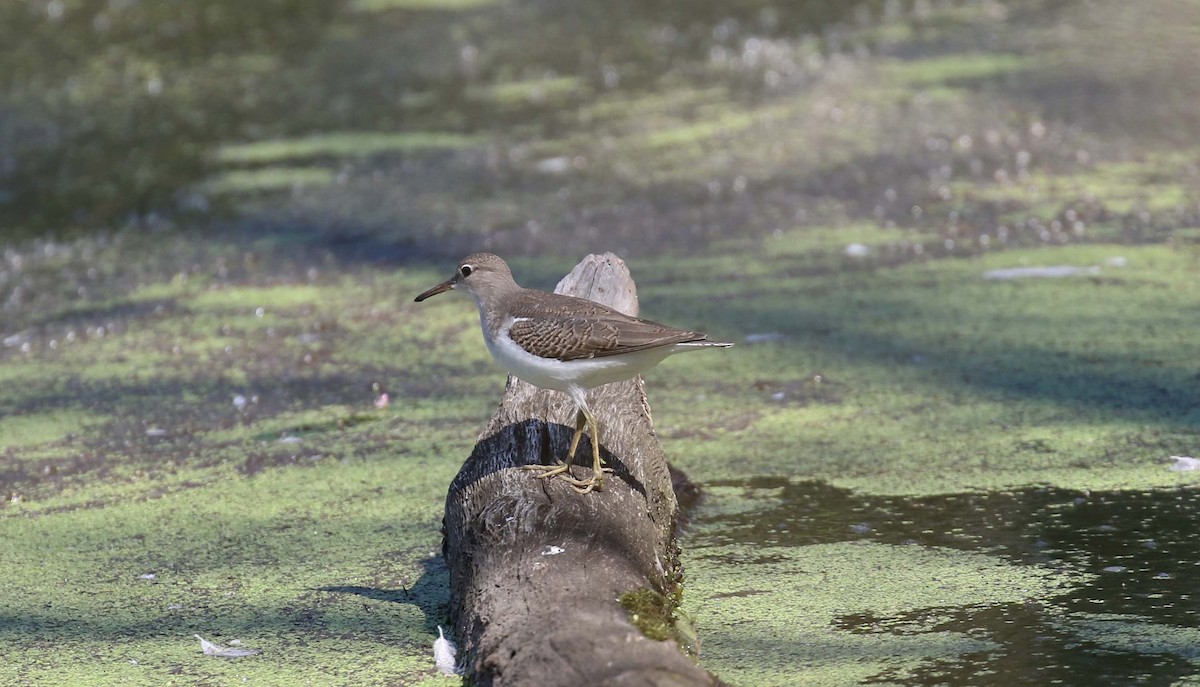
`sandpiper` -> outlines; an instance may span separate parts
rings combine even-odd
[[[650,369],[671,354],[711,347],[731,347],[733,343],[708,340],[705,333],[678,329],[628,315],[586,299],[523,288],[516,283],[505,260],[491,253],[475,253],[462,260],[453,277],[416,296],[416,303],[451,289],[465,288],[476,301],[486,346],[491,354],[509,373],[536,386],[565,393],[577,405],[576,427],[565,462],[555,465],[527,465],[526,469],[541,471],[537,478],[560,476],[581,494],[602,488],[605,469],[600,456],[598,427],[586,401],[586,390],[608,383],[629,379]],[[585,425],[590,432],[593,456],[592,477],[580,481],[569,473]]]

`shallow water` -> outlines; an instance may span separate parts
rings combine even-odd
[[[241,310],[221,302],[221,287],[320,284],[351,274],[370,282],[420,262],[483,247],[517,256],[552,284],[547,257],[613,249],[625,257],[731,255],[746,240],[775,236],[779,280],[827,275],[830,285],[785,297],[820,297],[840,274],[1025,245],[1157,241],[1198,222],[1196,164],[1191,158],[1146,155],[1128,134],[1159,129],[1188,140],[1197,84],[1185,33],[1160,32],[1161,51],[1118,39],[1133,9],[1071,16],[1073,2],[581,2],[559,3],[411,0],[73,3],[56,1],[0,4],[0,247],[6,248],[0,268],[0,361],[45,354],[48,370],[69,349],[125,341],[158,318],[194,322],[188,307],[215,318],[202,336],[221,336],[250,362],[215,358],[233,371],[189,380],[83,380],[23,397],[14,383],[0,408],[34,416],[15,433],[31,446],[54,439],[43,455],[0,462],[0,493],[54,496],[54,485],[84,476],[102,486],[121,470],[170,461],[184,467],[217,459],[203,432],[255,423],[278,413],[357,403],[375,379],[392,378],[396,406],[465,392],[455,380],[479,371],[466,365],[432,376],[401,354],[321,376],[319,349],[340,339],[387,343],[408,355],[413,338],[385,294],[368,330],[340,334],[305,312],[279,324],[279,337],[294,339],[294,358],[274,362],[276,333],[232,336],[217,322],[244,316],[252,333],[256,300]],[[873,543],[885,567],[924,558],[893,553],[970,553],[969,568],[983,559],[1061,577],[1061,590],[1040,596],[966,594],[943,605],[837,612],[815,632],[884,639],[936,635],[972,639],[956,651],[921,653],[913,666],[876,668],[840,683],[945,684],[1168,684],[1197,672],[1198,492],[1191,490],[1085,492],[1048,488],[919,497],[861,495],[814,481],[713,482],[682,543],[691,558],[748,572],[793,560],[814,546]],[[1086,374],[1008,364],[987,384],[1009,394],[1038,394],[1077,413],[1095,406],[1146,411],[1188,428],[1186,374],[1161,382],[1153,374],[1170,363],[1129,354],[1137,375],[1113,373],[1103,355]],[[275,425],[256,433],[237,471],[252,477],[324,456],[317,437],[281,445]],[[958,359],[965,380],[975,359],[934,339],[915,357],[903,345],[866,347],[917,364]],[[789,301],[754,322],[766,342],[816,348],[825,335],[775,333],[776,319],[796,314]],[[107,435],[82,449],[58,425],[101,425]],[[214,360],[203,347],[158,369],[206,369]],[[212,314],[181,289],[189,277],[213,286]],[[358,414],[305,423],[313,435],[354,425]],[[188,344],[172,329],[150,347],[163,355]],[[820,230],[827,239],[792,253],[793,234]],[[805,665],[786,665],[758,685],[808,675]],[[369,439],[370,456],[393,450],[390,437]],[[101,352],[96,369],[127,361],[121,352]],[[174,281],[160,299],[130,293]],[[1030,48],[1056,27],[1049,54]],[[646,275],[652,288],[678,277],[668,274]],[[403,449],[421,457],[439,449],[417,444]],[[755,588],[714,591],[711,596],[760,593]],[[37,407],[65,410],[56,417],[36,417]],[[259,403],[249,382],[273,391]],[[28,240],[84,233],[63,243]],[[1176,246],[1194,246],[1197,238],[1180,232]]]
[[[573,128],[569,111],[596,91],[634,95],[658,90],[668,74],[712,86],[706,64],[711,46],[726,45],[732,60],[740,59],[743,41],[812,30],[846,18],[866,2],[728,3],[520,3],[409,1],[293,0],[249,5],[233,0],[217,0],[188,8],[160,2],[66,3],[54,2],[6,3],[0,14],[0,101],[9,123],[0,130],[0,217],[8,221],[2,239],[95,230],[109,224],[210,213],[227,205],[224,189],[240,195],[323,184],[353,173],[343,159],[400,154],[439,145],[423,138],[406,144],[392,134],[407,132],[444,141],[456,135],[483,133],[551,138]],[[278,156],[242,155],[221,145],[322,135],[332,132],[350,133],[299,152],[285,149],[282,167]],[[409,160],[401,163],[438,176],[445,161]],[[734,72],[732,82],[746,81],[748,98],[758,89]],[[485,193],[495,180],[475,179]]]
[[[903,674],[880,673],[867,682],[914,685],[1045,684],[1080,685],[1172,684],[1179,676],[1195,674],[1195,638],[1198,604],[1192,593],[1200,581],[1200,537],[1193,523],[1200,510],[1200,494],[1193,490],[1090,493],[1041,487],[1008,492],[911,497],[859,495],[818,482],[760,480],[713,484],[727,494],[731,488],[753,502],[771,505],[730,514],[704,514],[709,508],[701,504],[683,544],[692,556],[705,559],[707,550],[719,550],[719,560],[733,566],[776,561],[785,552],[812,545],[851,541],[946,548],[981,553],[1019,565],[1083,575],[1066,593],[1015,603],[985,603],[924,609],[894,615],[866,613],[838,615],[833,628],[849,633],[908,636],[931,632],[953,632],[994,643],[996,649],[928,659]],[[728,547],[756,552],[754,557],[728,557]],[[930,571],[929,584],[936,584],[938,571]]]

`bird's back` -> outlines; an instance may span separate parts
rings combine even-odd
[[[705,333],[679,329],[648,320],[630,316],[596,302],[566,295],[545,293],[524,289],[510,304],[513,321],[508,333],[514,342],[533,354],[565,361],[618,355],[662,347],[692,344],[696,347],[730,346],[730,343],[709,341]],[[680,346],[679,351],[692,346]]]

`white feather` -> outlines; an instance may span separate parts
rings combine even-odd
[[[261,652],[256,649],[241,648],[235,647],[218,645],[209,641],[197,634],[193,636],[200,641],[202,651],[205,655],[222,657],[227,658],[237,658],[255,655]],[[231,644],[236,643],[241,643],[234,640]]]
[[[438,671],[444,675],[454,676],[460,673],[456,664],[456,646],[444,636],[443,628],[439,624],[438,628],[439,634],[439,638],[435,640],[433,647],[435,662]]]
[[[1167,469],[1173,471],[1190,471],[1200,469],[1200,460],[1189,456],[1171,456],[1170,458],[1176,462]]]

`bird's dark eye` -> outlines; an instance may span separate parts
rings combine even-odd
[[[469,276],[473,272],[473,268],[469,265],[464,264],[460,268],[460,275],[465,278]]]

